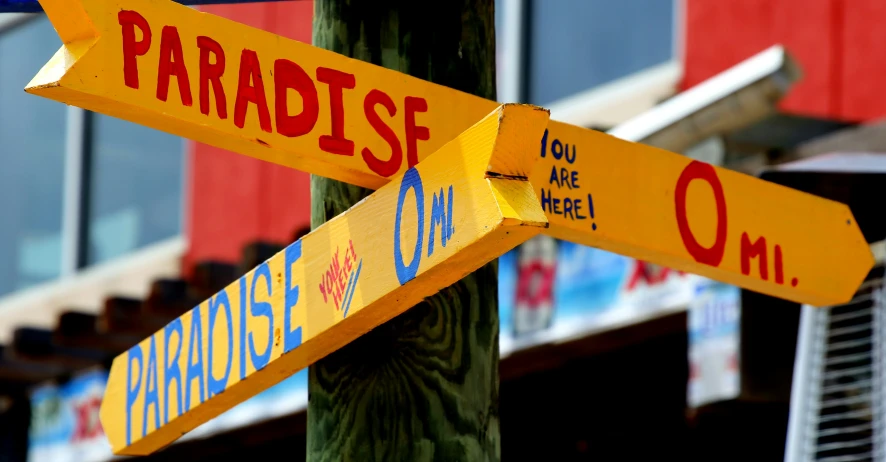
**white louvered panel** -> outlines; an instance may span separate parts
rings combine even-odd
[[[883,410],[886,325],[884,314],[883,280],[884,268],[879,265],[873,269],[852,300],[847,304],[825,308],[803,307],[794,372],[789,433],[785,457],[786,462],[827,462],[886,461],[885,431]]]

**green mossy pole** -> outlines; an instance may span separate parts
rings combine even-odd
[[[498,346],[497,263],[492,263],[310,367],[308,418],[308,460],[312,462],[331,461],[499,461],[500,455],[498,401]],[[494,0],[457,0],[435,1],[399,0],[314,0],[313,45],[489,99],[495,99]],[[353,206],[371,191],[312,175],[312,227],[316,227]]]

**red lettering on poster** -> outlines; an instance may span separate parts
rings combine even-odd
[[[658,266],[641,260],[635,260],[634,269],[626,284],[626,290],[634,290],[642,279],[649,286],[665,282],[670,274],[674,271],[670,268]],[[684,271],[677,271],[677,274],[684,275]]]
[[[103,430],[101,426],[99,415],[101,404],[101,397],[91,397],[84,400],[74,406],[75,416],[75,427],[72,439],[76,441],[88,440],[103,436]]]
[[[540,261],[533,261],[520,267],[518,277],[516,300],[525,304],[531,309],[536,308],[543,303],[553,301],[553,290],[555,278],[555,265],[545,265]]]

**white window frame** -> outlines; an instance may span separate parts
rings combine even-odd
[[[672,0],[674,10],[674,34],[672,60],[652,66],[635,73],[555,101],[546,105],[551,111],[551,119],[586,127],[613,127],[653,107],[663,100],[676,94],[683,76],[685,49],[685,28],[686,0]],[[499,101],[504,102],[524,101],[527,72],[525,61],[527,29],[526,13],[528,0],[503,0],[504,8],[502,39],[501,45],[505,51],[499,90]]]

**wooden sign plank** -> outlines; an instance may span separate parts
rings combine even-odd
[[[41,0],[65,45],[27,86],[27,92],[124,119],[274,163],[366,187],[378,188],[413,166],[491,111],[496,103],[168,2],[145,0]],[[550,223],[549,235],[611,251],[802,303],[826,305],[848,301],[874,263],[872,255],[848,207],[644,145],[627,142],[599,132],[551,121],[537,151],[539,159],[529,176]]]
[[[37,13],[44,11],[38,0],[0,0],[0,13]],[[282,0],[173,0],[179,3],[186,5],[201,5],[222,4],[249,3],[272,2]],[[290,1],[299,1],[297,0],[287,0]]]
[[[543,230],[547,222],[524,171],[531,168],[536,144],[548,121],[548,112],[534,106],[504,105],[417,165],[355,206],[289,246],[189,312],[114,360],[100,417],[115,454],[144,455],[161,448],[206,421],[284,379],[446,287]]]

